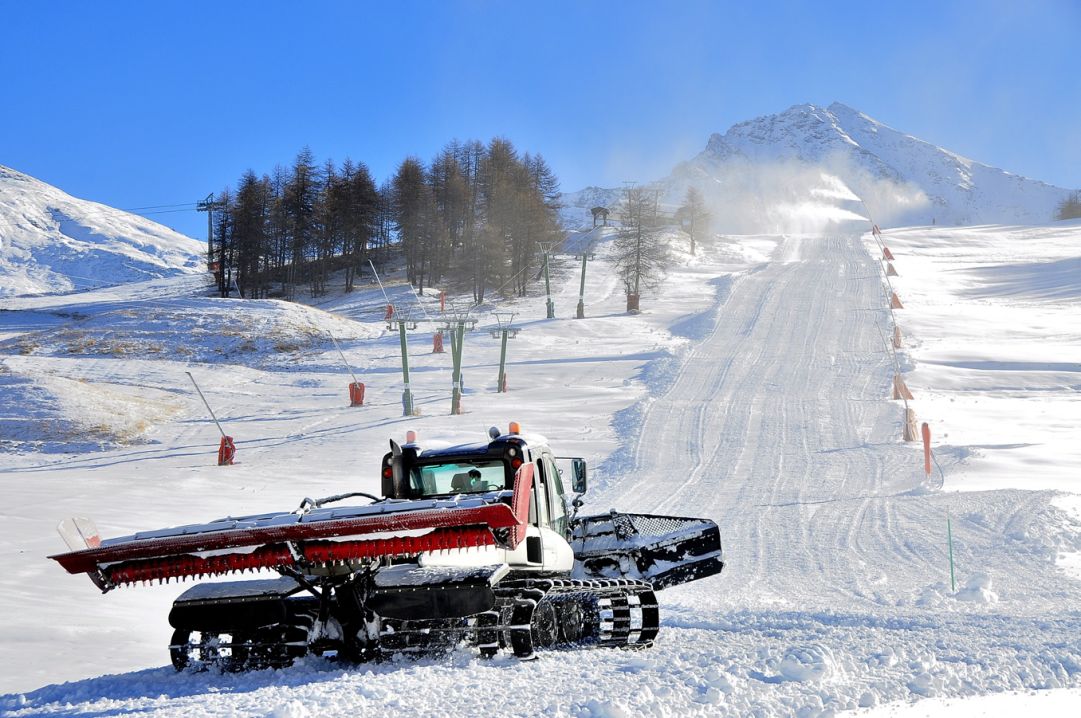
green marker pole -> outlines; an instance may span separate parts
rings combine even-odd
[[[587,261],[588,255],[583,250],[580,286],[579,301],[577,307],[576,318],[584,318],[584,295]]]
[[[546,290],[546,315],[548,319],[555,319],[554,303],[551,297],[549,265],[549,255],[548,251],[544,251],[544,271]]]
[[[508,329],[504,328],[501,332],[501,347],[500,362],[498,378],[497,393],[501,393],[505,391],[505,383],[506,377],[505,370],[508,336]]]
[[[410,387],[409,375],[408,354],[405,322],[399,321],[399,327],[404,389],[402,397],[403,407],[403,416],[412,416],[414,412],[413,399]]]
[[[956,593],[955,574],[953,552],[951,521],[949,511],[947,512],[948,551],[950,568],[951,591]]]

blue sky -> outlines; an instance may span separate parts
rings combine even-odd
[[[381,180],[409,153],[427,160],[449,139],[508,137],[521,149],[544,154],[567,190],[655,179],[702,148],[711,132],[800,103],[844,102],[887,124],[977,160],[1062,186],[1081,188],[1081,3],[1077,2],[538,2],[81,2],[0,0],[0,162],[80,196],[124,208],[190,202],[234,183],[244,170],[269,171],[308,144],[319,158],[364,160]],[[200,238],[206,221],[193,211],[154,215],[154,219]]]

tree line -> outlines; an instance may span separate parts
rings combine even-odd
[[[209,258],[222,297],[237,291],[247,298],[281,297],[291,299],[305,285],[313,298],[326,293],[332,277],[340,272],[343,291],[353,291],[357,276],[371,259],[377,264],[388,262],[391,253],[401,253],[409,281],[420,289],[438,283],[471,293],[478,303],[493,289],[523,295],[536,267],[539,245],[559,241],[558,180],[541,155],[520,154],[509,140],[497,137],[486,144],[477,141],[449,142],[428,165],[412,155],[401,162],[392,178],[378,185],[366,164],[346,159],[340,166],[330,161],[318,165],[310,148],[301,149],[290,167],[277,166],[270,175],[247,170],[234,188],[226,188],[214,198]]]

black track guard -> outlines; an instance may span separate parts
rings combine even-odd
[[[658,590],[720,573],[724,567],[718,524],[706,519],[629,514],[612,511],[607,514],[579,518],[575,523],[571,543],[575,556],[575,575],[585,578],[634,578],[648,581]]]
[[[447,619],[463,617],[491,610],[496,602],[493,586],[509,571],[506,564],[475,567],[420,567],[414,564],[402,564],[381,569],[376,573],[374,585],[366,605],[382,617],[403,620]]]
[[[176,599],[169,615],[169,623],[173,628],[191,631],[206,631],[215,633],[254,630],[262,626],[278,624],[286,620],[289,613],[289,604],[305,599],[289,598],[301,589],[293,579],[276,579],[196,584]]]

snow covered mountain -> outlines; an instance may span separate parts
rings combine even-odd
[[[60,292],[196,272],[205,271],[205,249],[202,243],[142,217],[97,203],[75,198],[54,187],[29,176],[0,165],[0,297]]]
[[[964,225],[992,223],[1029,224],[1051,221],[1056,206],[1070,191],[976,162],[892,128],[852,108],[836,102],[825,108],[809,104],[797,105],[785,111],[734,125],[724,134],[712,134],[702,153],[676,166],[670,175],[656,183],[666,204],[678,207],[689,185],[698,187],[709,199],[716,229],[731,232],[786,231],[803,228],[810,222],[870,216],[881,225],[927,224]],[[619,191],[592,187],[563,196],[567,206],[581,208],[618,202]]]

